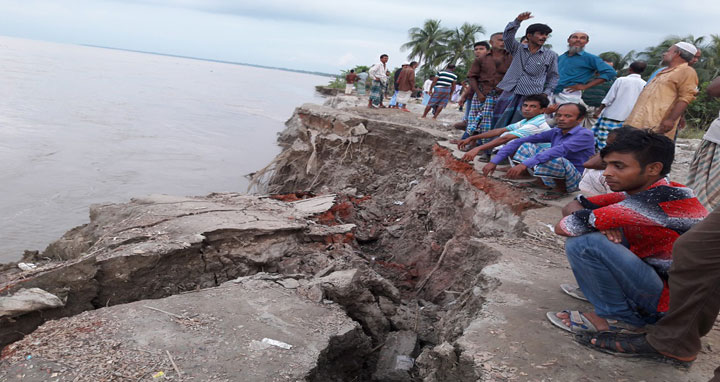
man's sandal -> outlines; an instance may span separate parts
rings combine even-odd
[[[568,196],[568,194],[550,190],[551,191],[547,191],[539,196],[540,199],[545,200],[553,200],[560,199],[564,197]]]
[[[608,332],[588,333],[590,332],[578,333],[575,337],[576,341],[586,347],[609,354],[622,357],[629,357],[646,358],[661,362],[667,363],[686,368],[692,364],[697,357],[681,358],[663,354],[659,352],[655,349],[647,342],[645,334],[606,331]],[[596,340],[595,344],[590,343],[592,339]]]
[[[560,286],[563,291],[570,296],[583,301],[589,301],[585,296],[580,287],[575,285],[569,284],[561,284]]]

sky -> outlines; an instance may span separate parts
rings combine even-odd
[[[720,12],[720,2],[659,0],[651,1],[608,0],[595,2],[560,0],[539,1],[419,0],[408,1],[382,0],[125,0],[0,0],[0,35],[64,43],[97,45],[119,48],[330,73],[360,65],[372,65],[382,52],[390,55],[389,66],[394,68],[406,60],[407,52],[402,52],[400,46],[408,40],[408,28],[422,25],[427,18],[440,19],[444,27],[454,28],[467,21],[482,25],[487,33],[479,39],[487,39],[493,32],[502,31],[507,23],[523,11],[531,11],[536,16],[522,25],[521,30],[533,22],[547,23],[554,30],[549,43],[561,54],[568,35],[577,29],[588,32],[591,40],[585,50],[596,54],[611,50],[623,53],[655,45],[670,35],[708,36],[717,32],[717,16]]]

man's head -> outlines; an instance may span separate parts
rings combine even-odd
[[[453,72],[455,70],[456,66],[453,64],[449,64],[448,66],[447,64],[446,70]]]
[[[401,66],[401,68],[405,68],[405,67],[409,66],[409,62],[403,62]]]
[[[549,104],[549,98],[544,94],[534,94],[526,97],[523,103],[521,111],[522,115],[525,119],[530,119],[544,113],[546,108]]]
[[[557,124],[557,127],[563,130],[569,130],[579,125],[587,113],[585,106],[575,103],[567,103],[560,105],[555,114],[555,120]]]
[[[416,61],[412,61],[411,63],[410,61],[409,67],[413,69],[413,70],[417,68],[418,64],[418,62]]]
[[[633,194],[644,190],[670,172],[674,156],[674,143],[666,136],[644,129],[624,128],[616,133],[616,139],[601,150],[600,155],[606,165],[604,174],[606,182],[612,191],[624,191]]]
[[[388,56],[387,54],[383,54],[380,56],[380,60],[382,63],[386,63],[388,60]]]
[[[479,41],[481,42],[476,42],[473,47],[474,51],[475,57],[479,59],[485,57],[488,53],[490,49],[490,44],[486,41]]]
[[[355,71],[356,70],[352,69],[351,68],[350,73],[355,73]]]
[[[694,57],[698,50],[695,46],[686,42],[679,42],[670,47],[662,56],[662,63],[665,65],[678,65],[685,62],[689,63]]]
[[[568,44],[568,54],[572,55],[576,54],[584,50],[585,45],[589,42],[589,36],[586,32],[578,31],[571,34],[567,40]]]
[[[701,58],[702,52],[700,49],[697,49],[697,51],[694,56],[692,60],[688,63],[690,66],[694,66],[699,60]]]
[[[544,44],[552,30],[549,26],[544,24],[537,23],[535,24],[531,24],[526,30],[525,36],[527,37],[529,43],[541,46]]]
[[[493,33],[490,37],[490,45],[491,45],[493,49],[499,49],[504,50],[505,46],[503,38],[503,33],[501,32],[495,32],[497,33]]]
[[[647,63],[644,61],[635,61],[629,65],[629,71],[633,74],[641,74],[645,71],[647,67]]]

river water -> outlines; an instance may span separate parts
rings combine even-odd
[[[0,262],[18,260],[24,249],[41,249],[73,227],[88,222],[88,208],[92,203],[127,202],[131,197],[159,193],[178,195],[200,195],[224,191],[245,192],[249,181],[243,176],[264,167],[280,151],[274,140],[295,108],[305,102],[322,102],[314,90],[315,85],[327,83],[326,77],[222,63],[106,49],[0,37]]]

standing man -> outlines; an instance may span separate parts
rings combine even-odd
[[[559,80],[554,90],[552,102],[556,105],[551,105],[550,111],[554,111],[557,105],[570,102],[575,103],[581,103],[583,91],[607,81],[611,81],[615,79],[616,73],[614,69],[597,56],[584,51],[584,48],[589,41],[589,35],[581,31],[577,31],[570,35],[568,39],[568,51],[562,54],[558,59]]]
[[[398,88],[398,84],[399,76],[403,69],[404,69],[410,64],[406,62],[404,62],[401,66],[400,68],[396,69],[394,73],[393,74],[394,84],[394,88],[393,86],[394,93],[390,101],[389,106],[391,108],[398,108],[397,101]]]
[[[433,115],[432,119],[436,119],[442,110],[447,104],[450,99],[452,92],[457,81],[457,75],[454,73],[455,65],[451,64],[446,67],[446,69],[438,74],[431,87],[431,98],[423,113],[422,118],[426,118],[427,113],[429,112],[431,108],[436,107],[436,110]]]
[[[412,92],[415,88],[415,70],[419,64],[415,61],[413,61],[403,69],[398,78],[397,91],[397,104],[401,109],[402,111],[409,112],[407,108],[407,103],[409,102]]]
[[[433,75],[426,79],[423,85],[423,94],[422,105],[426,106],[430,100],[432,84],[433,84],[436,77],[437,76]]]
[[[672,140],[675,140],[678,122],[688,105],[695,97],[698,91],[698,78],[694,69],[688,65],[697,52],[697,48],[693,45],[686,42],[678,42],[667,50],[663,55],[663,64],[667,65],[667,68],[658,73],[656,77],[642,90],[632,111],[625,122],[626,125],[638,128],[646,128],[665,135]]]
[[[345,94],[348,95],[352,94],[353,86],[353,85],[356,81],[358,77],[354,69],[351,69],[349,73],[346,75],[345,79],[346,81]]]
[[[533,24],[528,27],[525,34],[528,40],[526,44],[519,43],[514,39],[521,22],[533,17],[530,12],[523,12],[507,25],[503,35],[505,49],[513,56],[512,61],[504,77],[498,86],[504,92],[500,96],[495,107],[493,120],[495,128],[501,128],[522,119],[521,108],[524,97],[531,94],[538,94],[543,93],[550,96],[558,83],[558,57],[556,53],[543,46],[552,30],[549,26],[542,24]]]
[[[647,64],[643,61],[635,61],[630,65],[628,76],[618,78],[613,84],[595,113],[598,119],[593,128],[593,132],[595,136],[596,148],[599,151],[605,147],[607,138],[609,132],[622,126],[625,120],[632,110],[637,99],[645,86],[646,82],[641,78],[641,74],[645,71]]]
[[[701,203],[710,211],[720,209],[720,115],[710,126],[705,134],[701,143],[694,156],[689,169],[688,186],[694,190]],[[712,97],[720,97],[720,77],[713,80],[706,90],[708,95]]]
[[[365,95],[366,83],[369,76],[367,69],[363,69],[357,76],[358,78],[356,83],[357,89],[357,94],[360,95]]]
[[[475,44],[474,51],[476,57],[467,76],[470,89],[468,93],[468,99],[471,99],[470,107],[467,116],[467,125],[462,140],[474,134],[478,128],[480,133],[492,130],[492,113],[494,105],[494,98],[488,99],[487,95],[495,89],[495,64],[493,60],[487,56],[490,50],[490,44],[484,41]]]
[[[370,89],[370,93],[368,107],[371,108],[382,108],[384,107],[382,102],[384,97],[384,92],[388,79],[386,64],[388,60],[388,55],[383,53],[380,57],[380,62],[372,66],[369,72],[369,76],[372,80],[372,84]]]

